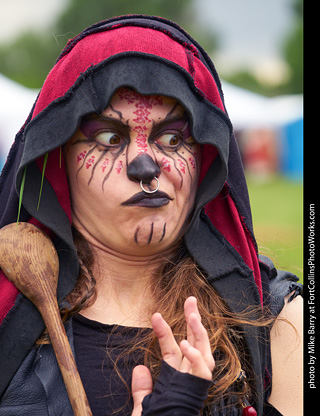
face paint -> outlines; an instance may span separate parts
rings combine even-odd
[[[108,247],[126,254],[136,254],[137,249],[141,256],[158,253],[175,243],[186,225],[192,209],[197,186],[200,163],[198,157],[200,146],[195,143],[191,135],[188,117],[183,107],[175,100],[167,97],[149,96],[142,96],[133,91],[122,89],[113,94],[109,105],[101,115],[93,114],[85,116],[81,122],[80,127],[66,147],[66,160],[71,194],[74,224],[85,228],[86,234],[95,244]],[[146,194],[140,187],[141,179],[146,189],[155,187],[155,175],[159,182],[159,190],[153,194]],[[135,175],[130,178],[129,171],[135,162]],[[148,180],[139,178],[145,178],[149,169]]]
[[[190,158],[188,159],[193,169],[197,168],[196,167],[196,161],[193,159]]]
[[[183,174],[185,174],[186,170],[185,172],[185,165],[182,161],[181,159],[177,159],[177,161],[179,165],[180,169]]]
[[[129,104],[133,104],[136,110],[132,112],[135,117],[133,120],[137,125],[132,129],[137,135],[135,141],[137,145],[139,154],[147,152],[147,136],[146,132],[148,124],[153,121],[148,117],[151,113],[154,106],[161,106],[163,101],[160,96],[143,96],[134,91],[126,90],[128,89],[120,88],[118,92],[120,100],[124,100]]]
[[[103,173],[104,172],[105,172],[106,169],[109,164],[109,160],[110,159],[106,158],[103,163],[101,167]]]
[[[147,138],[146,134],[142,133],[143,129],[139,127],[132,129],[138,133],[137,139],[136,137],[135,141],[136,143],[138,148],[139,148],[138,152],[139,154],[148,152],[147,151]]]
[[[122,167],[123,169],[123,162],[120,160],[117,165],[116,168],[117,175],[118,174],[122,173],[121,172]]]
[[[94,155],[92,156],[88,159],[86,159],[86,164],[85,162],[86,169],[89,169],[95,162],[95,157]]]
[[[149,245],[153,242],[154,238],[154,226],[155,226],[154,222],[152,222],[149,229],[147,230],[146,231],[147,235],[146,236],[142,235],[144,234],[141,228],[139,227],[138,226],[134,234],[134,240],[137,246],[138,245],[144,245],[146,239],[147,243],[145,244]],[[166,223],[164,223],[162,231],[162,233],[159,240],[157,240],[158,243],[162,242],[166,234]]]
[[[161,167],[168,172],[172,171],[171,170],[171,168],[169,160],[164,157],[161,160]]]
[[[82,159],[83,161],[85,157],[87,152],[85,151],[83,152],[82,152],[77,156],[77,160],[78,164]]]
[[[139,154],[127,165],[127,175],[130,180],[136,181],[140,183],[141,181],[146,184],[150,184],[155,177],[158,177],[161,172],[160,168],[158,164],[149,154],[145,153]]]
[[[189,161],[193,169],[197,168],[196,167],[196,163],[194,159],[189,158]]]
[[[93,166],[91,176],[87,184],[90,185],[94,175],[97,164],[102,162],[101,171],[106,174],[103,182],[102,183],[102,191],[104,187],[104,183],[109,176],[117,158],[118,158],[129,140],[124,138],[127,137],[128,128],[116,120],[111,120],[96,114],[91,114],[82,119],[79,130],[83,137],[76,139],[72,145],[79,145],[86,143],[90,150],[81,152],[77,158],[77,162],[83,161],[78,170],[77,176],[84,166],[87,170]],[[108,153],[112,156],[110,164],[110,159],[105,157],[106,153]],[[98,152],[98,159],[95,159],[96,156],[91,154],[94,152]],[[116,165],[116,169],[119,170],[120,166]],[[110,165],[109,171],[107,168]]]

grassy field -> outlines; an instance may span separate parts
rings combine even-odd
[[[303,187],[302,183],[291,181],[283,177],[279,176],[264,182],[258,182],[247,177],[252,210],[254,229],[259,248],[260,253],[269,256],[274,262],[279,269],[287,270],[297,275],[302,282],[303,258]]]

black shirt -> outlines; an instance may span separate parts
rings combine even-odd
[[[153,329],[143,328],[127,327],[116,325],[109,325],[90,320],[80,315],[73,317],[74,346],[77,366],[89,401],[93,416],[131,416],[133,405],[131,394],[132,371],[135,366],[143,363],[144,356],[143,352],[132,348],[139,341]],[[143,416],[151,415],[168,416],[173,414],[181,416],[198,416],[206,398],[211,382],[188,374],[178,372],[164,362],[162,362],[160,375],[155,385],[152,395],[148,395],[143,402]],[[229,407],[222,399],[222,402],[205,411],[205,415],[242,415],[242,409],[237,405]],[[264,412],[271,416],[282,415],[269,404]]]
[[[138,328],[104,324],[90,320],[80,315],[76,315],[73,319],[74,342],[76,361],[78,368],[89,402],[93,416],[118,415],[131,415],[132,411],[131,385],[132,373],[133,368],[139,364],[143,364],[143,353],[130,352],[130,347],[134,346],[134,341],[152,329],[144,328]]]

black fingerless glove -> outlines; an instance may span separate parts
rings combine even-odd
[[[141,416],[199,416],[201,410],[208,395],[208,391],[212,382],[186,373],[179,372],[173,368],[164,361],[162,363],[159,377],[154,386],[153,392],[145,397],[142,404],[143,410]]]

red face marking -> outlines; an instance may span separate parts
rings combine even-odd
[[[195,169],[196,165],[196,163],[194,159],[190,158],[188,159],[193,169]]]
[[[78,156],[77,154],[77,163],[78,163],[85,158],[87,151],[85,151],[81,152]]]
[[[138,124],[132,130],[136,132],[137,134],[135,141],[139,150],[138,151],[139,154],[147,152],[147,136],[145,132],[147,129],[147,124],[153,121],[147,117],[151,114],[150,110],[154,107],[152,106],[162,105],[163,101],[160,96],[143,96],[134,91],[121,88],[119,91],[119,96],[121,100],[126,100],[128,104],[135,104],[136,109],[137,110],[133,111],[134,116],[133,121]]]
[[[181,159],[177,159],[177,161],[179,165],[180,169],[183,174],[185,174],[186,170],[185,169],[185,164]]]
[[[86,161],[86,169],[89,169],[95,162],[95,156],[93,155],[88,159]]]
[[[121,174],[120,173],[123,167],[123,162],[120,160],[117,165],[115,169],[117,173],[117,174]]]
[[[146,153],[147,151],[147,135],[142,131],[146,130],[146,127],[144,126],[137,126],[132,129],[132,130],[138,133],[138,135],[135,141],[139,149],[138,153]]]
[[[172,171],[171,170],[171,168],[169,160],[164,157],[161,160],[161,167],[168,172]]]
[[[106,169],[109,164],[109,160],[110,159],[106,158],[103,163],[101,167],[103,173],[104,172],[105,172]]]

